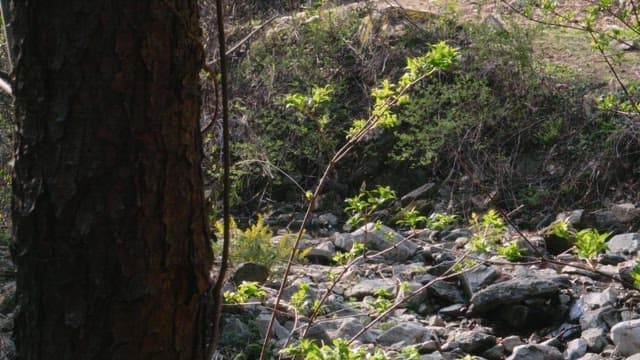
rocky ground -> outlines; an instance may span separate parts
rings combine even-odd
[[[351,339],[358,336],[354,343],[371,348],[382,348],[390,356],[409,346],[415,346],[423,359],[459,359],[469,355],[484,359],[640,359],[640,332],[639,293],[629,275],[640,249],[640,234],[637,227],[640,211],[634,204],[616,204],[607,209],[593,212],[579,210],[557,214],[557,220],[563,219],[578,229],[591,228],[610,233],[607,250],[602,252],[590,263],[574,254],[571,245],[554,236],[549,227],[523,234],[510,227],[507,237],[526,248],[525,257],[514,264],[496,255],[469,255],[476,265],[463,261],[465,273],[450,276],[453,270],[461,270],[459,259],[468,252],[468,242],[478,228],[454,226],[438,231],[428,229],[400,230],[369,224],[353,232],[337,231],[339,224],[335,216],[326,213],[313,219],[317,232],[324,236],[304,236],[303,247],[309,247],[304,264],[294,266],[279,309],[272,342],[274,351],[295,340],[308,326],[310,312],[308,305],[328,294],[322,306],[323,314],[309,328],[306,337],[328,345],[335,338]],[[268,297],[251,299],[246,305],[226,305],[223,318],[221,358],[254,359],[267,326],[279,284],[276,276],[267,281],[267,270],[256,264],[240,264],[228,288],[232,292],[240,281],[263,281]],[[366,255],[350,267],[334,263],[335,254],[348,252],[354,243],[364,243],[369,250]],[[294,294],[307,285],[306,303],[301,306]],[[382,310],[380,298],[396,307],[378,319]],[[334,287],[332,279],[344,270],[345,274]]]

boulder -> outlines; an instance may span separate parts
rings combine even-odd
[[[234,283],[239,285],[243,282],[257,282],[261,284],[265,282],[269,275],[269,271],[268,267],[262,264],[256,263],[249,262],[240,264],[236,269],[232,277]]]
[[[429,340],[438,339],[438,333],[442,331],[442,328],[425,327],[416,322],[404,322],[395,326],[384,332],[376,338],[376,343],[383,346],[388,346],[396,344],[403,347],[423,342]]]
[[[529,344],[527,345],[521,345],[514,348],[513,354],[506,359],[508,360],[564,360],[562,353],[556,348],[551,346],[539,344]]]
[[[409,241],[405,241],[404,237],[392,229],[384,225],[377,225],[373,223],[368,223],[351,234],[353,241],[364,243],[367,249],[380,251],[396,247],[384,254],[384,258],[396,262],[403,262],[409,259],[415,254],[419,247],[415,244]]]
[[[609,252],[617,254],[636,254],[640,248],[640,233],[626,233],[613,236],[608,242]]]
[[[472,316],[481,315],[498,307],[507,304],[518,303],[534,297],[539,297],[548,298],[558,294],[560,290],[558,282],[551,278],[519,278],[491,285],[484,289],[474,294],[471,299],[471,306],[468,314]]]
[[[621,355],[625,356],[629,356],[640,353],[640,319],[621,322],[612,327],[611,332],[611,338],[616,347],[616,351]]]
[[[384,279],[368,279],[364,280],[349,288],[345,292],[345,296],[349,298],[352,297],[358,300],[362,300],[366,296],[373,296],[378,289],[383,289],[393,294],[395,289],[395,285],[392,280]]]

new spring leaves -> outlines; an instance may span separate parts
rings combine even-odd
[[[396,84],[392,83],[388,80],[384,80],[380,87],[376,88],[371,92],[374,99],[374,104],[371,115],[368,120],[362,119],[354,121],[352,127],[348,130],[347,138],[355,138],[369,130],[378,126],[387,127],[392,127],[398,124],[398,116],[390,111],[394,106],[401,105],[409,101],[408,90],[419,81],[437,71],[443,71],[448,69],[454,64],[458,57],[459,53],[458,49],[452,47],[442,41],[434,45],[431,45],[431,50],[426,54],[420,57],[408,58],[407,61],[406,71],[401,77]]]

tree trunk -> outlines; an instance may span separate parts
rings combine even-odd
[[[15,241],[14,256],[17,266],[18,309],[14,326],[19,359],[202,359],[203,349],[202,297],[208,285],[212,258],[206,228],[201,175],[201,142],[198,123],[200,106],[199,73],[202,55],[195,36],[199,36],[196,0],[109,1],[105,0],[38,0],[14,2],[15,71],[16,131],[13,217]]]

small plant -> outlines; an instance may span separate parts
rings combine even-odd
[[[462,261],[454,265],[452,269],[455,272],[462,272],[466,270],[468,270],[476,266],[477,264],[476,260],[466,258]]]
[[[520,260],[522,256],[522,252],[526,249],[520,247],[516,241],[513,241],[512,243],[506,246],[502,246],[498,248],[498,253],[506,258],[508,261],[513,262]]]
[[[335,262],[339,264],[345,264],[359,256],[361,254],[365,252],[366,248],[364,244],[365,243],[355,242],[349,252],[341,252],[336,254],[332,259]],[[335,279],[335,275],[331,271],[328,276]],[[331,282],[332,281],[330,277]]]
[[[236,304],[243,303],[247,302],[250,298],[261,298],[265,297],[267,293],[259,287],[258,282],[243,282],[240,284],[235,292],[229,291],[224,292],[223,296],[226,303],[231,304]]]
[[[488,253],[493,250],[497,244],[499,244],[506,234],[506,227],[501,217],[495,210],[491,209],[480,219],[476,213],[472,213],[470,223],[474,233],[469,241],[468,246],[471,250],[477,253]]]
[[[598,253],[608,249],[608,245],[606,243],[607,238],[609,237],[609,233],[599,233],[597,229],[583,229],[576,233],[575,240],[575,250],[577,255],[588,260],[591,266],[594,266],[593,260]]]
[[[561,220],[554,223],[551,228],[553,234],[557,237],[573,241],[575,238],[575,232],[570,225],[566,220]]]
[[[356,227],[367,220],[374,212],[390,201],[396,198],[395,192],[388,186],[382,186],[378,185],[375,189],[362,191],[352,198],[345,199],[346,205],[345,210],[350,216],[346,223],[352,227]]]
[[[290,300],[290,304],[295,308],[297,313],[305,313],[309,311],[316,311],[321,314],[321,303],[317,299],[310,303],[308,299],[308,296],[310,288],[308,283],[302,282],[299,287],[299,288],[292,296]]]
[[[443,230],[449,226],[456,224],[459,218],[455,215],[451,215],[444,213],[432,213],[427,220],[427,228],[440,231]]]
[[[632,270],[631,270],[630,274],[633,280],[633,284],[636,288],[640,288],[640,259],[636,259],[636,264]]]
[[[234,219],[230,220],[231,250],[230,258],[234,263],[249,262],[261,263],[271,270],[274,265],[278,263],[284,263],[287,261],[292,248],[293,240],[286,235],[282,236],[276,245],[272,243],[273,234],[268,225],[264,224],[263,215],[259,215],[256,223],[245,230],[239,229]],[[219,235],[222,233],[223,223],[219,221],[214,224]],[[214,244],[214,251],[220,254],[219,243]],[[304,255],[304,251],[300,251],[297,255],[297,259],[301,260]]]
[[[295,356],[297,359],[312,360],[419,360],[420,356],[417,350],[413,347],[407,347],[399,354],[393,357],[389,357],[380,349],[375,349],[373,353],[369,353],[364,347],[351,347],[346,339],[334,339],[331,345],[324,345],[320,346],[311,340],[303,339],[296,344],[288,347],[282,350],[283,354]]]
[[[421,213],[414,208],[406,209],[402,212],[403,218],[397,221],[397,224],[406,225],[413,231],[417,228],[418,224],[427,222],[427,217],[420,214]]]

